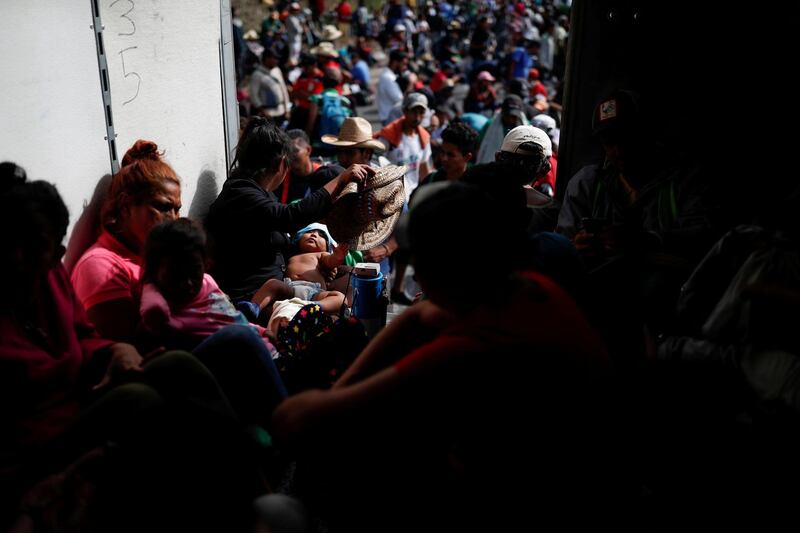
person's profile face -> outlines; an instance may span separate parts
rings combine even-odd
[[[302,173],[307,169],[310,162],[311,147],[306,144],[304,140],[298,138],[292,140],[291,159],[291,170],[297,173]]]
[[[179,211],[181,207],[181,186],[171,181],[164,181],[160,190],[151,197],[140,203],[130,205],[124,210],[127,214],[124,223],[129,231],[140,243],[144,242],[151,229],[162,222],[179,218]]]

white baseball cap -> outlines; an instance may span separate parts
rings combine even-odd
[[[552,156],[552,143],[548,135],[542,130],[533,126],[527,125],[522,125],[514,128],[506,135],[501,146],[500,150],[506,152],[523,155],[535,155],[526,151],[525,143],[533,143],[541,147],[543,154],[547,157]]]

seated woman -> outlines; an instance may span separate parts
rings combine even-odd
[[[515,530],[535,522],[596,520],[598,514],[566,513],[574,505],[603,510],[614,494],[612,476],[603,470],[616,437],[604,414],[609,398],[602,393],[609,361],[603,345],[571,299],[554,283],[540,274],[515,272],[517,251],[524,238],[501,207],[474,187],[459,183],[430,185],[412,200],[409,215],[396,229],[399,242],[410,251],[417,278],[429,300],[410,307],[376,337],[330,391],[307,391],[288,398],[274,413],[274,426],[280,439],[298,453],[297,485],[310,491],[307,503],[333,527],[352,532],[377,528],[383,531],[437,531],[463,529]],[[486,242],[496,243],[506,254],[474,269],[452,261],[452,250],[467,250]],[[475,291],[477,271],[484,279],[486,290]],[[604,429],[612,430],[605,441],[595,438]],[[586,453],[586,443],[591,441],[592,453]],[[514,486],[513,493],[497,488]]]
[[[86,309],[88,318],[104,338],[130,342],[135,338],[139,322],[138,298],[144,244],[151,229],[161,222],[178,219],[181,203],[181,182],[174,170],[162,159],[156,143],[140,140],[124,155],[121,169],[113,177],[103,210],[101,234],[96,243],[83,254],[76,264],[71,277],[78,298]],[[260,336],[247,326],[232,325],[221,329],[194,349],[193,353],[215,376],[238,412],[245,420],[263,425],[268,424],[270,410],[286,396],[286,391],[270,354]]]
[[[40,181],[15,184],[10,190],[0,190],[0,284],[4,296],[0,305],[0,486],[0,529],[5,530],[20,512],[24,512],[17,525],[36,530],[47,520],[47,530],[85,529],[89,523],[98,530],[146,530],[167,524],[178,529],[190,521],[200,527],[191,509],[195,505],[207,506],[212,511],[203,515],[204,526],[213,523],[225,530],[231,518],[246,516],[251,498],[264,489],[253,491],[257,471],[249,461],[249,442],[238,442],[245,433],[211,374],[188,353],[171,352],[143,358],[132,345],[99,338],[89,323],[60,260],[64,250],[61,243],[68,225],[68,211],[54,186]],[[52,478],[22,500],[22,496],[38,481],[72,464],[67,474]],[[80,461],[74,461],[90,450],[95,450]],[[104,443],[114,441],[113,451]],[[135,494],[136,506],[129,506]]]
[[[87,312],[88,317],[102,335],[108,338],[131,341],[134,337],[138,318],[138,310],[134,301],[134,287],[141,275],[141,256],[147,235],[154,226],[161,222],[178,218],[181,205],[181,182],[174,170],[162,160],[156,143],[140,140],[124,155],[119,172],[113,176],[102,214],[102,230],[97,242],[84,253],[74,267],[71,278],[78,296]]]
[[[287,235],[313,222],[323,219],[332,208],[332,200],[349,182],[360,182],[375,172],[370,166],[355,164],[304,199],[289,205],[280,203],[273,191],[280,186],[289,170],[290,141],[284,132],[265,119],[254,117],[248,123],[238,144],[233,169],[219,196],[211,206],[205,224],[211,244],[213,266],[210,272],[233,301],[250,300],[269,279],[283,279],[290,242]]]

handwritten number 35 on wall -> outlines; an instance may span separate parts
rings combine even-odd
[[[132,78],[129,82],[136,81],[136,88],[132,97],[122,103],[123,106],[129,104],[137,98],[140,89],[142,78],[137,72],[133,71],[128,72],[125,61],[125,53],[138,48],[138,46],[130,46],[119,51],[122,67],[123,75],[125,79]],[[126,19],[130,25],[130,31],[117,33],[120,37],[131,37],[135,35],[136,31],[136,25],[134,21],[129,15],[135,8],[135,3],[131,0],[115,0],[109,4],[109,9],[113,8],[118,2],[127,2],[131,7],[119,17]]]

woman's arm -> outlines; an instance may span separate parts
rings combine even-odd
[[[368,165],[358,164],[353,164],[335,178],[330,181],[323,187],[332,197],[336,197],[347,184],[352,182],[361,183],[365,181],[370,176],[374,175],[376,170]]]
[[[278,405],[272,415],[272,425],[278,438],[285,444],[290,444],[307,434],[321,429],[325,426],[335,427],[339,416],[357,416],[360,409],[373,405],[376,400],[395,391],[404,378],[394,367],[390,367],[358,383],[341,388],[325,390],[310,390],[291,396]]]
[[[227,213],[234,213],[237,218],[241,215],[244,225],[262,228],[273,231],[287,232],[291,233],[304,226],[321,219],[328,213],[332,204],[331,198],[339,194],[345,185],[353,181],[361,182],[368,176],[374,174],[375,170],[366,165],[352,165],[321,188],[302,200],[288,205],[279,202],[276,196],[270,192],[265,193],[263,189],[251,180],[240,180],[235,189],[230,191],[225,209]]]

